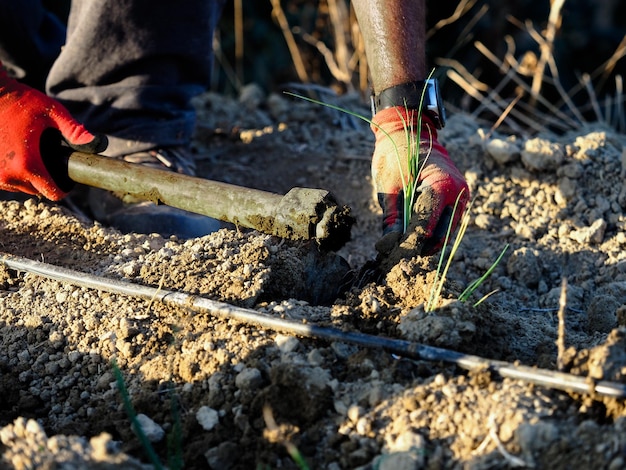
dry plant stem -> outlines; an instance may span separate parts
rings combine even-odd
[[[554,106],[559,109],[562,104],[566,104],[568,108],[581,124],[585,121],[578,109],[570,99],[583,89],[587,88],[585,81],[581,81],[568,92],[563,89],[558,79],[558,74],[553,55],[547,56],[548,64],[555,80],[554,85],[563,100]],[[589,75],[591,81],[600,76],[604,77],[597,84],[598,89],[602,87],[607,77],[611,74],[615,67],[616,63],[626,55],[626,36],[625,36],[609,59],[601,65]],[[547,47],[551,47],[543,36],[527,21],[523,27],[519,21],[510,18],[509,21],[526,30],[540,46],[542,50]]]
[[[236,73],[233,69],[224,55],[221,47],[221,43],[217,36],[217,32],[213,42],[213,52],[217,63],[221,66],[224,73],[233,87],[238,91],[241,87],[241,83],[238,79]]]
[[[487,421],[488,431],[484,439],[478,447],[473,450],[472,454],[477,455],[483,454],[490,442],[493,442],[500,453],[505,459],[511,468],[520,467],[524,467],[533,468],[529,465],[526,462],[519,458],[514,456],[507,451],[502,444],[498,435],[497,425],[495,421],[495,416],[491,413]]]
[[[626,55],[626,35],[620,43],[611,57],[595,70],[589,74],[592,81],[601,75],[605,76],[611,73],[614,68],[616,63]],[[574,96],[584,88],[583,84],[580,83],[574,86],[573,86],[569,93],[569,96]],[[602,86],[604,79],[597,85]],[[558,106],[563,103],[557,103]]]
[[[445,56],[452,57],[456,54],[459,49],[471,41],[474,37],[473,31],[475,26],[483,17],[489,10],[489,5],[483,5],[477,13],[472,18],[458,35],[459,39]]]
[[[489,436],[496,446],[501,455],[503,456],[511,468],[521,467],[526,468],[530,467],[525,461],[509,453],[504,447],[498,436],[497,424],[496,424],[494,415],[492,413],[488,420],[489,432]]]
[[[427,31],[426,35],[426,39],[429,39],[441,29],[459,20],[463,16],[475,5],[477,0],[461,0],[458,4],[454,12],[449,17],[439,20],[432,28]],[[463,35],[459,35],[459,37],[464,37]]]
[[[505,108],[499,107],[495,102],[487,100],[483,94],[476,88],[472,84],[472,83],[453,69],[449,69],[447,72],[448,77],[464,90],[467,94],[476,100],[484,104],[485,108],[492,112],[495,115],[501,115]],[[515,121],[511,121],[510,125],[513,131],[523,135],[524,131]],[[530,123],[531,129],[540,130],[537,123]]]
[[[626,132],[626,118],[624,115],[624,85],[621,74],[615,77],[615,128],[620,132]]]
[[[520,101],[517,106],[521,111],[525,112],[527,116],[534,116],[535,122],[540,124],[540,131],[544,130],[546,126],[549,126],[556,130],[559,130],[563,132],[579,128],[584,122],[581,122],[573,127],[565,123],[558,118],[550,113],[545,113],[539,112],[536,108],[532,108],[526,101]]]
[[[478,116],[484,107],[484,103],[488,102],[492,102],[499,97],[499,93],[509,82],[512,75],[516,72],[512,69],[510,69],[505,76],[499,83],[497,87],[490,91],[486,99],[481,102],[481,103],[472,114],[474,116]],[[511,112],[515,106],[523,96],[523,91],[519,89],[517,96],[507,105],[491,128],[487,136],[487,138],[497,129]]]
[[[435,64],[451,69],[447,72],[453,72],[469,85],[469,89],[478,91],[478,96],[482,97],[482,93],[486,93],[491,89],[488,85],[474,77],[470,71],[461,63],[453,59],[437,58]],[[460,83],[459,86],[463,86]]]
[[[235,0],[234,5],[234,19],[235,41],[235,69],[237,78],[240,84],[244,82],[243,69],[244,47],[243,20],[243,15],[242,0]]]
[[[350,60],[350,54],[346,38],[347,36],[345,25],[349,20],[346,6],[344,2],[335,0],[327,0],[330,19],[333,31],[335,48],[333,52],[324,42],[307,33],[302,34],[302,39],[316,48],[323,57],[327,66],[333,77],[340,82],[345,84],[348,90],[352,90],[352,75],[349,64]]]
[[[339,68],[345,77],[344,83],[350,87],[351,83],[351,76],[349,68],[350,54],[347,42],[347,34],[345,26],[349,20],[348,8],[343,0],[327,0],[328,4],[330,18],[333,29],[335,44],[335,57]]]
[[[273,8],[272,13],[278,23],[284,36],[294,64],[295,69],[300,81],[308,83],[309,79],[302,57],[298,48],[279,0],[270,0]]]
[[[565,339],[565,314],[567,306],[567,278],[563,276],[562,280],[560,296],[559,300],[558,321],[557,353],[557,370],[563,371],[564,367],[564,357],[566,340]]]
[[[279,442],[284,446],[288,453],[301,470],[308,470],[309,467],[296,446],[290,441],[281,437]],[[268,430],[275,432],[280,436],[279,428],[275,420],[271,409],[269,405],[265,405],[262,411],[264,420]]]
[[[531,89],[531,106],[536,106],[537,97],[540,95],[544,74],[545,68],[549,58],[552,54],[555,36],[561,22],[561,10],[566,0],[551,0],[551,5],[545,37],[546,41],[541,44],[541,55],[534,74]]]
[[[449,225],[447,231],[443,247],[441,253],[433,286],[430,293],[429,299],[425,307],[426,312],[432,311],[438,306],[443,286],[446,280],[448,271],[454,256],[469,224],[469,213],[471,208],[472,202],[468,204],[462,217],[458,232],[451,249],[442,272],[441,270],[445,252],[451,235],[452,227],[452,220],[454,220],[454,215],[458,209],[458,204],[463,193],[462,190],[458,195],[453,210],[453,214]]]
[[[517,133],[523,135],[528,132],[524,129],[532,129],[539,132],[543,129],[544,123],[540,122],[528,115],[510,108],[510,103],[503,99],[492,90],[487,97],[481,92],[489,90],[488,86],[474,78],[464,67],[454,60],[441,59],[436,62],[441,65],[448,67],[447,75],[470,96],[480,103],[479,108],[471,114],[476,118],[482,110],[487,109],[495,115],[500,116],[507,111],[515,120],[507,121],[512,130]],[[562,128],[560,121],[550,116],[544,116],[544,122],[549,122],[558,128]],[[520,79],[515,74],[510,68],[502,82],[511,79],[516,82]],[[519,121],[524,127],[520,126],[517,121]],[[537,114],[534,110],[532,114]],[[570,129],[566,126],[565,130]],[[523,106],[521,102],[518,105]]]
[[[302,34],[302,39],[316,48],[323,57],[330,72],[334,78],[350,87],[351,83],[351,74],[340,65],[340,64],[335,58],[332,51],[328,48],[324,42],[318,40],[308,33]]]
[[[577,128],[581,123],[576,121],[556,107],[541,95],[536,97],[538,102],[547,108],[549,112],[566,123],[572,128]],[[496,65],[501,67],[505,64],[486,48],[481,42],[477,41],[475,45],[478,50]],[[512,78],[515,83],[527,92],[531,93],[530,87],[518,76],[514,75]],[[535,128],[538,124],[536,122],[534,126]]]
[[[504,88],[512,79],[512,75],[517,72],[513,69],[509,69],[504,76],[499,82],[495,88],[491,89],[487,95],[486,99],[481,102],[473,112],[472,115],[475,116],[479,115],[485,108],[487,103],[491,103],[495,101],[500,95],[500,93]]]
[[[523,91],[520,90],[515,98],[511,102],[498,118],[494,124],[491,128],[488,134],[488,137],[499,127],[516,105],[523,96]]]
[[[603,122],[604,120],[597,98],[595,91],[591,83],[591,80],[589,74],[584,74],[580,79],[588,94],[593,109],[596,116],[596,118],[599,122]]]
[[[546,62],[549,67],[552,77],[551,83],[557,90],[562,100],[555,108],[560,108],[560,104],[565,104],[573,115],[578,119],[580,125],[585,121],[585,119],[571,100],[572,95],[567,93],[560,82],[558,69],[552,53],[545,57]],[[547,50],[552,51],[552,45],[547,42],[545,37],[538,32],[533,26],[531,22],[528,21],[523,24],[510,16],[509,21],[527,32],[537,43],[542,51]],[[505,60],[509,63],[513,65],[515,69],[519,71],[521,67],[510,52],[505,55]],[[547,81],[547,78],[544,73],[543,81]],[[531,103],[531,108],[535,106]]]
[[[489,5],[483,5],[480,9],[468,23],[459,34],[460,38],[467,38],[457,42],[453,48],[449,52],[448,56],[452,57],[462,46],[470,42],[474,37],[474,29],[477,25],[489,11]]]
[[[600,83],[600,87],[613,71],[618,61],[623,58],[626,54],[626,35],[622,39],[616,50],[608,60],[601,66],[603,79]]]

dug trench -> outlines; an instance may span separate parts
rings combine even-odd
[[[157,235],[122,234],[78,215],[73,209],[30,198],[0,202],[0,241],[4,252],[94,275],[212,299],[276,318],[407,341],[553,371],[557,368],[558,311],[563,276],[567,279],[563,369],[592,382],[606,380],[624,386],[624,311],[626,303],[623,166],[624,137],[598,125],[566,135],[511,136],[494,133],[488,139],[471,117],[455,114],[440,136],[469,183],[473,201],[470,226],[449,269],[437,309],[426,312],[440,257],[411,257],[398,260],[379,281],[356,283],[329,304],[304,300],[297,290],[331,292],[341,286],[341,278],[324,277],[338,266],[358,270],[376,257],[380,212],[371,194],[368,166],[374,142],[366,125],[341,126],[333,113],[321,107],[272,95],[254,105],[207,93],[196,100],[200,121],[194,144],[202,177],[284,194],[294,186],[329,189],[356,217],[351,241],[319,265],[307,259],[307,245],[251,231],[227,229],[193,240],[165,239]],[[284,333],[128,295],[112,294],[4,267],[0,269],[0,449],[3,467],[143,468],[151,459],[133,429],[111,362],[115,359],[133,408],[161,462],[171,468],[299,468],[287,451],[285,441],[294,445],[312,468],[505,468],[522,465],[538,468],[622,468],[626,438],[623,399],[557,390],[491,374],[487,370],[468,372],[444,361],[416,360],[340,341],[324,341]],[[504,258],[468,303],[457,298],[469,283],[482,275],[508,243]],[[342,96],[340,106],[368,113],[359,96]]]

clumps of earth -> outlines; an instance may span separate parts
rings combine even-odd
[[[469,182],[472,198],[469,227],[450,266],[434,308],[426,308],[437,280],[439,256],[404,258],[375,277],[368,270],[376,256],[380,212],[371,196],[369,165],[373,142],[368,126],[320,106],[248,88],[241,101],[209,93],[195,100],[200,116],[194,146],[201,176],[283,194],[293,186],[326,188],[357,217],[350,242],[336,253],[318,253],[312,245],[231,227],[196,239],[163,238],[155,234],[123,234],[91,220],[76,198],[61,204],[6,194],[0,205],[0,252],[78,273],[72,283],[0,264],[0,460],[2,468],[155,468],[149,449],[161,465],[170,468],[302,468],[289,451],[295,448],[311,468],[346,469],[624,468],[626,428],[624,397],[563,390],[500,376],[487,369],[464,370],[451,361],[412,357],[348,341],[345,335],[359,332],[371,339],[396,341],[523,366],[575,375],[592,384],[607,380],[618,392],[626,386],[626,334],[625,137],[597,123],[564,135],[511,136],[481,128],[472,116],[454,115],[440,137]],[[87,276],[187,294],[190,302],[178,305],[84,286]],[[317,338],[228,317],[234,309],[281,322],[341,332],[333,338]],[[486,272],[506,247],[500,262],[465,303],[458,300],[463,289]],[[348,95],[335,99],[343,107],[368,115],[362,97]],[[211,301],[215,311],[193,309],[193,298]],[[559,358],[557,339],[565,346]]]

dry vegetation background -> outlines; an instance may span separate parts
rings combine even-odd
[[[428,2],[428,59],[442,83],[443,93],[451,111],[463,110],[490,124],[496,123],[515,133],[536,132],[547,126],[556,131],[575,128],[583,121],[605,120],[620,131],[626,130],[623,109],[622,77],[626,66],[620,59],[626,52],[626,4],[617,0],[529,0],[499,1],[462,0],[453,2]],[[367,65],[359,30],[349,2],[342,0],[266,0],[236,0],[227,3],[216,40],[216,71],[213,89],[232,94],[245,83],[256,82],[268,91],[275,91],[289,82],[302,82],[331,87],[339,93],[354,90],[368,96]]]

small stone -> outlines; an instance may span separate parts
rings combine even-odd
[[[73,364],[77,362],[78,360],[82,358],[82,353],[79,351],[73,350],[75,351],[70,351],[67,356],[68,360]]]
[[[509,259],[507,263],[507,270],[509,275],[522,282],[529,287],[537,286],[541,278],[541,266],[538,253],[526,247],[522,247],[514,252]]]
[[[31,357],[29,351],[26,349],[23,350],[18,352],[17,355],[18,358],[20,362],[27,362],[29,361]]]
[[[623,457],[619,456],[615,458],[609,463],[608,470],[617,470],[625,468],[626,462],[625,462]]]
[[[282,353],[287,353],[292,352],[298,347],[299,343],[298,339],[292,336],[278,334],[275,339],[276,344]]]
[[[165,437],[165,433],[162,427],[155,422],[150,418],[144,414],[138,414],[136,418],[141,428],[147,439],[151,442],[157,442],[161,441]]]
[[[600,244],[603,242],[605,233],[607,226],[607,222],[603,219],[599,219],[594,221],[591,226],[570,232],[569,237],[574,240],[582,244]]]
[[[109,389],[110,388],[110,384],[114,381],[114,379],[113,375],[109,372],[104,372],[97,381],[96,386],[96,390],[101,391],[105,391]]]
[[[196,418],[199,424],[207,431],[212,430],[219,422],[219,413],[215,410],[207,406],[201,406],[196,413]]]
[[[348,408],[347,413],[348,418],[354,423],[358,422],[359,419],[364,415],[365,411],[362,407],[355,405],[353,405]]]
[[[258,369],[254,368],[246,368],[241,371],[235,378],[235,384],[239,389],[252,390],[259,388],[262,385],[263,381],[261,373]]]
[[[576,194],[578,189],[576,181],[569,178],[561,178],[558,183],[558,188],[554,195],[555,202],[561,207],[564,207],[568,201],[572,200],[572,199]]]
[[[210,468],[215,469],[228,470],[234,467],[235,464],[240,453],[240,446],[233,442],[228,441],[220,444],[216,447],[209,449],[204,455]]]
[[[402,452],[414,450],[423,449],[426,445],[424,437],[421,435],[411,431],[405,431],[399,435],[389,448],[393,452]]]
[[[558,439],[559,434],[557,426],[551,423],[541,421],[535,424],[525,423],[520,424],[518,428],[514,432],[517,442],[521,449],[522,453],[531,455],[542,450],[547,448],[551,443]]]
[[[368,417],[364,416],[357,421],[355,428],[356,432],[361,435],[364,436],[368,435],[372,430],[372,423],[370,419]]]
[[[316,348],[317,349],[312,349],[307,356],[307,361],[310,365],[315,366],[319,366],[323,364],[324,359],[320,351]]]
[[[265,94],[262,88],[258,84],[254,83],[249,83],[241,88],[239,96],[239,102],[243,104],[247,109],[251,111],[258,108],[265,99]]]
[[[500,164],[503,164],[511,162],[519,158],[520,152],[519,146],[515,143],[508,140],[498,139],[497,138],[489,141],[486,146],[486,150],[493,159]]]
[[[92,457],[97,461],[103,461],[107,459],[109,455],[114,453],[115,447],[114,443],[110,434],[104,432],[99,435],[92,437],[89,442],[92,449]]]
[[[564,148],[560,145],[541,138],[535,138],[527,140],[521,152],[521,158],[522,162],[527,169],[533,171],[541,171],[557,169],[561,164],[565,156]]]
[[[381,470],[412,470],[424,468],[424,456],[414,452],[398,452],[379,456],[375,461],[374,468]]]

